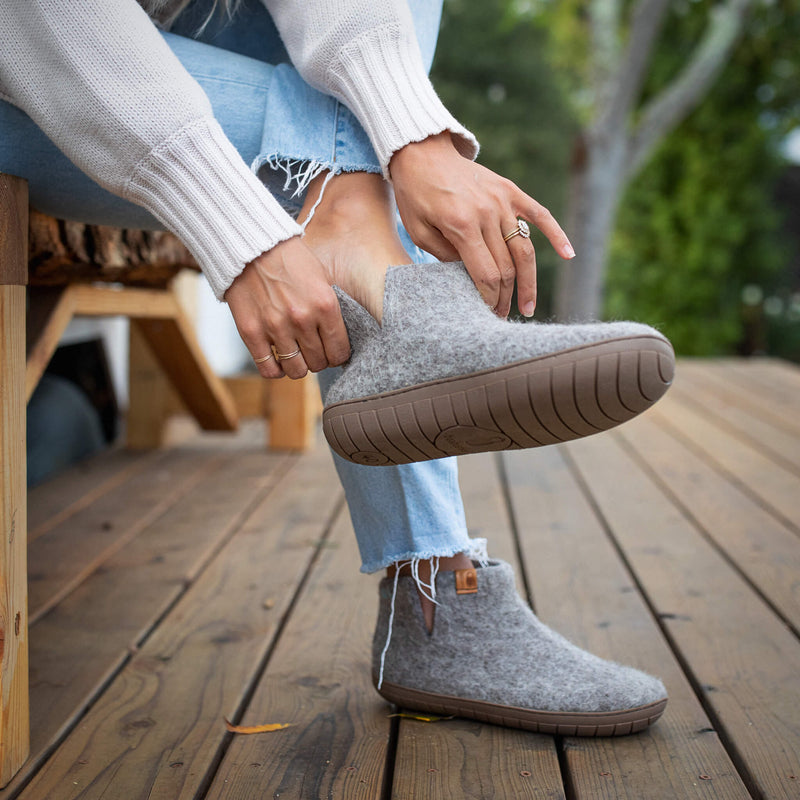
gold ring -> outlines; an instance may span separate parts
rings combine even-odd
[[[271,353],[263,357],[258,358],[254,358],[253,360],[255,364],[260,364],[265,362],[273,358],[273,354]]]
[[[507,242],[515,236],[519,235],[526,239],[530,239],[530,228],[528,224],[525,220],[519,219],[517,222],[517,227],[509,233],[503,236],[503,241]]]
[[[276,352],[275,355],[278,360],[287,360],[297,356],[301,353],[301,349],[299,348],[288,354],[281,354]]]

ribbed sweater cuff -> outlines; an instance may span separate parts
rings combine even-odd
[[[461,154],[473,160],[477,155],[479,147],[476,138],[447,111],[432,86],[425,70],[415,37],[399,27],[393,25],[373,30],[346,45],[329,71],[332,82],[365,128],[374,146],[385,177],[389,179],[388,164],[393,154],[407,144],[419,141],[447,130],[454,134],[455,145]]]
[[[204,272],[217,298],[221,300],[226,290],[249,262],[278,243],[301,233],[302,229],[281,207],[249,169],[213,118],[202,118],[183,127],[138,164],[124,192],[125,197],[145,207],[183,241]]]

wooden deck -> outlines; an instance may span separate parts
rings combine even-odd
[[[675,387],[655,409],[617,431],[555,448],[462,459],[462,480],[471,531],[490,538],[491,553],[516,564],[521,584],[541,618],[594,652],[661,674],[672,696],[663,719],[647,733],[613,740],[560,739],[456,720],[428,723],[395,716],[369,685],[369,648],[376,605],[376,576],[360,576],[354,539],[330,457],[323,443],[302,457],[263,452],[261,434],[198,436],[179,448],[145,454],[111,452],[31,492],[29,548],[33,757],[0,799],[190,800],[448,798],[568,798],[572,799],[800,798],[800,370],[777,361],[681,362]],[[225,718],[241,724],[292,723],[287,729],[250,736],[226,733]]]

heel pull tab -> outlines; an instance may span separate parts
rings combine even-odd
[[[470,594],[474,594],[478,592],[478,585],[477,570],[473,567],[454,570],[457,595]]]

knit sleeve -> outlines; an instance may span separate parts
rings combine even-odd
[[[207,96],[181,65],[136,0],[69,0],[4,0],[0,5],[0,30],[7,32],[0,50],[0,78],[3,94],[24,110],[77,166],[110,191],[143,206],[188,245],[219,299],[247,263],[280,242],[301,232],[299,227],[252,174],[215,120]]]
[[[469,158],[477,157],[478,144],[474,136],[447,111],[430,83],[418,46],[412,17],[405,0],[306,0],[299,11],[297,3],[286,0],[263,0],[273,17],[295,66],[307,82],[340,100],[352,110],[368,134],[387,178],[389,161],[394,152],[406,145],[449,130],[460,153]]]

